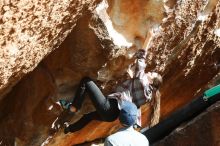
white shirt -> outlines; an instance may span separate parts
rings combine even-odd
[[[149,142],[145,136],[139,132],[133,129],[132,125],[131,127],[127,128],[123,128],[119,130],[119,131],[114,134],[113,134],[106,138],[104,145],[105,146],[149,146]]]

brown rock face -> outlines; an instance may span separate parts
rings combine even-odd
[[[30,3],[18,2],[16,4],[6,1],[0,3],[2,8],[0,21],[1,33],[0,43],[2,47],[0,54],[1,59],[0,70],[0,93],[2,97],[0,104],[0,144],[25,146],[34,145],[53,145],[66,146],[79,144],[99,138],[105,137],[119,128],[118,120],[112,123],[93,121],[81,130],[64,136],[62,125],[57,124],[57,117],[61,115],[61,108],[55,103],[60,99],[71,99],[81,78],[87,75],[96,80],[105,94],[110,93],[119,80],[123,80],[126,69],[132,61],[130,57],[136,49],[143,45],[146,34],[150,28],[153,28],[153,37],[148,50],[147,71],[151,70],[159,72],[163,75],[164,82],[161,88],[161,120],[176,109],[185,104],[204,91],[208,85],[219,83],[219,71],[218,66],[220,58],[220,21],[220,2],[216,0],[204,1],[192,1],[188,0],[182,1],[159,1],[151,0],[147,1],[141,0],[130,1],[120,0],[108,0],[109,5],[107,13],[103,7],[107,8],[105,4],[97,5],[96,1],[59,1],[55,3],[44,1]],[[71,122],[77,121],[84,113],[94,110],[92,105],[87,98],[80,113],[72,117]],[[118,38],[111,32],[112,26],[130,42],[119,45],[115,43]],[[144,126],[148,125],[151,108],[148,103],[143,108]]]
[[[165,84],[162,88],[164,100],[162,100],[162,115],[166,116],[170,111],[171,108],[178,107],[189,101],[194,97],[200,94],[212,79],[219,73],[219,69],[215,68],[219,61],[219,43],[220,39],[218,33],[216,33],[219,29],[219,19],[220,15],[219,10],[219,1],[209,1],[209,3],[205,3],[200,1],[195,6],[194,2],[186,1],[186,2],[175,5],[173,12],[168,13],[168,16],[161,25],[157,35],[153,41],[154,43],[151,49],[153,53],[148,57],[152,59],[152,66],[156,67],[156,70],[161,71],[164,77]]]
[[[65,1],[59,0],[55,3],[44,0],[42,1],[27,1],[29,0],[17,1],[4,0],[0,2],[1,13],[0,22],[0,32],[1,36],[0,41],[1,48],[0,55],[0,98],[11,89],[10,88],[26,74],[34,69],[41,60],[53,50],[59,46],[64,40],[75,24],[77,19],[82,13],[84,7],[92,8],[95,1],[91,0],[81,0]]]
[[[113,24],[115,28],[115,29],[125,36],[128,41],[132,42],[141,47],[141,45],[144,41],[146,36],[147,30],[148,32],[151,27],[157,26],[160,24],[164,16],[164,4],[161,0],[157,1],[150,0],[146,1],[140,0],[132,0],[128,1],[124,0],[108,0],[109,4],[109,7],[108,12]],[[142,43],[140,44],[137,43]]]

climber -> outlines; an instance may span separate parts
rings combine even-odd
[[[87,92],[93,103],[96,109],[96,111],[86,114],[77,122],[68,126],[64,129],[64,133],[73,132],[78,131],[86,125],[92,120],[97,120],[111,122],[118,118],[119,113],[121,108],[120,106],[123,100],[133,102],[139,109],[138,116],[137,125],[141,127],[141,115],[140,106],[146,103],[151,101],[151,99],[160,101],[159,100],[160,97],[159,88],[162,82],[162,77],[158,73],[152,72],[144,73],[146,65],[145,63],[146,53],[142,48],[135,54],[136,62],[132,66],[135,70],[133,78],[126,80],[121,85],[116,88],[115,92],[111,94],[106,97],[103,95],[101,91],[96,85],[90,78],[86,77],[82,79],[72,102],[69,102],[65,100],[60,100],[60,103],[63,108],[72,112],[77,112],[81,107],[84,100],[85,94]],[[152,114],[153,116],[151,123],[151,127],[152,126],[158,123],[159,119],[159,105],[155,104],[153,109],[158,112]]]
[[[135,123],[138,115],[138,111],[136,106],[132,103],[127,101],[123,101],[121,105],[121,109],[119,115],[119,120],[122,127],[119,131],[107,137],[105,140],[104,146],[149,146],[149,142],[147,138],[142,134],[134,129],[133,126]]]

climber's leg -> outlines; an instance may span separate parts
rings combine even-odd
[[[77,90],[76,89],[76,93],[71,102],[69,102],[65,100],[59,100],[59,102],[63,109],[67,109],[73,112],[75,112],[79,109],[80,109],[85,98],[85,90],[86,92],[85,86],[86,82],[90,81],[90,78],[84,77],[86,78],[84,78],[81,80]]]
[[[83,116],[80,120],[75,123],[70,125],[64,129],[64,133],[73,132],[74,132],[78,131],[84,127],[90,122],[93,120],[104,121],[109,122],[113,121],[117,119],[119,114],[119,109],[115,106],[117,106],[117,101],[115,99],[111,99],[109,100],[110,104],[114,105],[114,108],[107,108],[106,111],[101,111],[101,113],[97,111],[93,112],[83,115]]]
[[[98,87],[90,78],[86,77],[87,78],[83,78],[78,89],[76,93],[76,95],[72,104],[76,109],[80,109],[82,105],[82,103],[85,97],[85,92],[87,92],[93,103],[96,109],[103,121],[113,121],[118,118],[119,112],[117,101],[116,99],[110,99],[106,98]]]
[[[100,122],[101,118],[97,112],[95,111],[96,112],[92,112],[84,115],[80,120],[75,123],[70,125],[64,129],[64,132],[65,134],[69,132],[74,132],[78,131],[84,127],[90,122],[93,120],[99,120]]]

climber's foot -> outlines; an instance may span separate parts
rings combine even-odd
[[[59,100],[60,106],[65,110],[69,110],[71,103],[65,100]]]
[[[70,128],[68,126],[64,128],[64,134],[66,134],[70,132]]]

